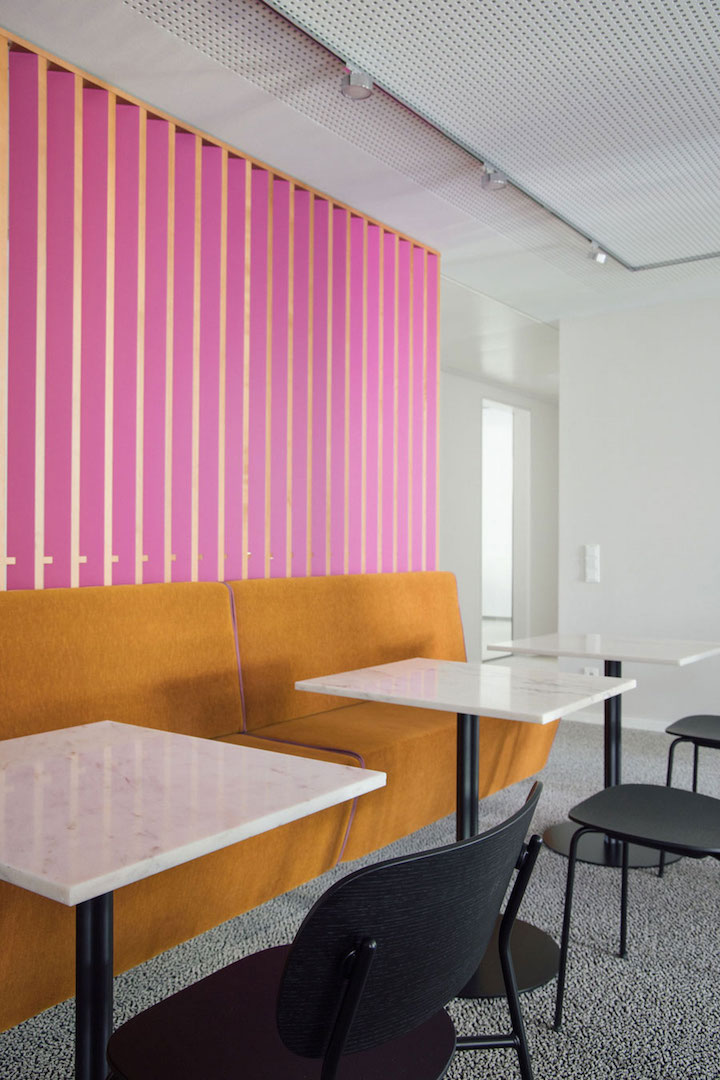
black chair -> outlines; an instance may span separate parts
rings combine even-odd
[[[164,1000],[124,1024],[110,1038],[107,1055],[112,1080],[274,1080],[361,1080],[437,1080],[444,1076],[456,1050],[511,1046],[517,1051],[523,1080],[533,1080],[509,950],[510,931],[541,844],[539,836],[524,842],[542,786],[535,784],[524,806],[509,819],[482,834],[451,845],[362,868],[332,886],[306,916],[292,944],[265,950],[240,960]],[[519,869],[502,917],[499,942],[512,1026],[510,1034],[458,1038],[444,1005],[462,990],[483,957],[516,865]]]
[[[686,716],[678,720],[666,728],[666,733],[675,737],[668,750],[667,785],[671,785],[674,760],[675,747],[682,742],[689,742],[694,746],[692,791],[697,792],[698,776],[698,766],[699,748],[704,747],[720,749],[720,715],[703,715]]]
[[[572,808],[568,816],[580,826],[573,835],[570,847],[554,1024],[555,1030],[560,1029],[565,989],[571,914],[578,844],[582,836],[589,832],[597,832],[611,837],[622,843],[620,957],[627,955],[628,844],[635,844],[694,858],[709,856],[720,858],[720,800],[694,792],[660,785],[623,784],[606,788]]]
[[[666,734],[675,736],[668,750],[667,773],[666,782],[669,787],[672,781],[675,748],[679,743],[687,742],[694,746],[692,791],[697,792],[698,779],[699,747],[720,749],[720,715],[702,714],[685,716],[665,728]],[[664,852],[660,854],[658,876],[663,877],[666,860]]]

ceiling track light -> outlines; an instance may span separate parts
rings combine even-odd
[[[481,188],[488,190],[498,190],[507,186],[508,182],[507,176],[502,172],[489,165],[485,164],[483,167],[483,172],[481,176]]]
[[[349,69],[342,77],[341,86],[341,91],[345,96],[355,100],[364,100],[371,96],[374,87],[374,83],[372,78],[369,74],[358,68],[353,68],[348,65]]]
[[[604,264],[607,259],[607,253],[601,248],[597,242],[592,241],[588,252],[587,257],[599,264]]]

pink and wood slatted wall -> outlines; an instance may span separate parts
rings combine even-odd
[[[0,41],[0,230],[9,230],[8,259],[0,263],[0,365],[0,588],[14,588],[432,569],[437,561],[437,354],[438,254],[231,149],[150,111],[76,71],[3,37]]]

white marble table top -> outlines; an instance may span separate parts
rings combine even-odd
[[[720,654],[720,643],[674,640],[659,640],[602,634],[563,634],[554,633],[488,645],[488,649],[505,653],[510,652],[521,655],[538,655],[652,663],[669,665],[682,666]]]
[[[448,711],[544,724],[635,687],[635,680],[581,675],[542,670],[537,666],[517,667],[416,658],[297,682],[294,687],[299,690]]]
[[[101,722],[0,741],[0,878],[67,905],[73,905],[385,785],[385,773],[113,722]]]

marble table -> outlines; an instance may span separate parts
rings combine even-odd
[[[0,741],[0,879],[76,908],[76,1079],[103,1080],[107,1073],[105,1050],[112,1029],[113,923],[113,890],[385,785],[384,773],[113,722],[100,722]]]
[[[536,666],[523,667],[415,658],[296,682],[295,689],[357,699],[448,711],[457,713],[457,773],[456,838],[464,839],[478,832],[480,716],[487,716],[542,725],[635,687],[635,680],[542,671]],[[529,990],[546,982],[557,972],[558,950],[554,941],[536,928],[519,920],[514,927],[512,942],[519,990]],[[505,994],[502,979],[492,946],[476,977],[466,987],[464,996],[475,997]]]
[[[585,634],[553,633],[489,645],[488,649],[517,655],[578,658],[603,661],[605,676],[621,677],[623,661],[678,666],[684,666],[720,654],[720,643],[676,640],[659,640],[600,634]],[[606,700],[604,708],[604,787],[621,783],[621,701],[620,696]],[[593,834],[585,837],[579,844],[578,859],[604,865],[619,865],[620,845]],[[576,826],[570,821],[549,828],[544,835],[544,842],[555,851],[567,855]],[[630,845],[630,865],[635,867],[657,865],[658,854],[646,848]],[[666,861],[677,857],[667,856]]]

